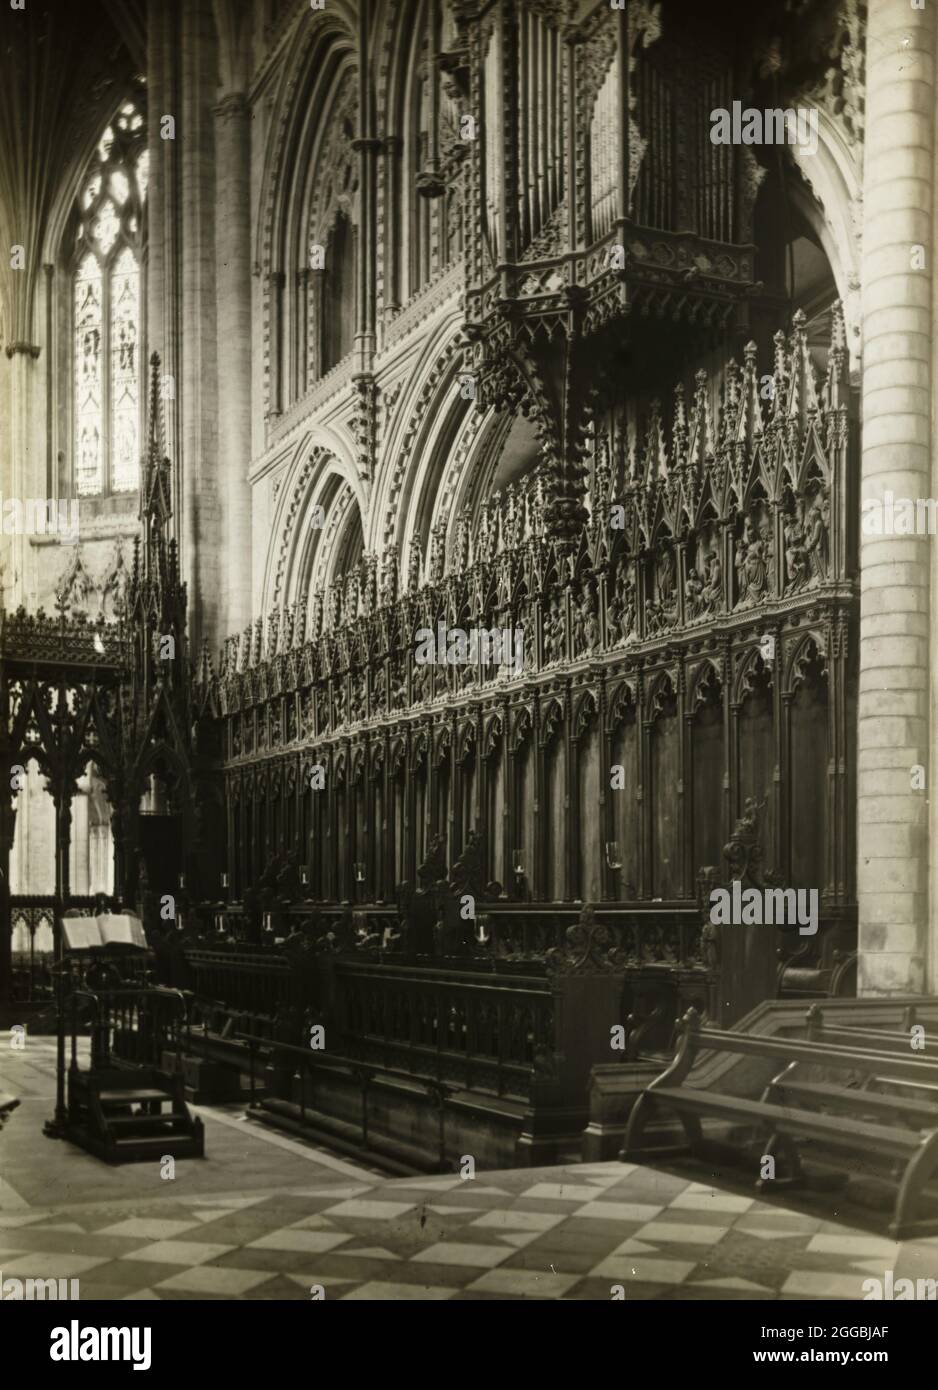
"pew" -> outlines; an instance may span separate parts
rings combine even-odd
[[[911,1007],[906,1010],[902,1026],[896,1029],[862,1027],[857,1025],[831,1024],[826,1022],[823,1007],[816,1003],[807,1012],[807,1037],[819,1043],[843,1044],[849,1046],[869,1046],[896,1054],[938,1057],[938,1016],[933,1009]],[[912,1048],[911,1027],[919,1025],[925,1029],[925,1036],[920,1047]]]
[[[691,1008],[681,1022],[680,1040],[673,1062],[640,1095],[629,1118],[621,1159],[639,1161],[654,1151],[644,1143],[647,1125],[664,1111],[677,1115],[687,1143],[665,1152],[705,1152],[704,1119],[731,1121],[765,1136],[762,1154],[781,1156],[787,1167],[786,1184],[805,1182],[798,1144],[812,1140],[835,1152],[851,1152],[883,1160],[900,1176],[889,1233],[896,1239],[938,1233],[938,1215],[922,1214],[924,1190],[938,1172],[938,1058],[884,1052],[870,1047],[795,1038],[766,1037],[701,1027],[700,1015]],[[781,1068],[759,1100],[702,1090],[692,1085],[692,1066],[703,1052],[723,1052],[778,1062]],[[905,1097],[883,1097],[852,1085],[800,1081],[804,1066],[845,1073],[847,1082],[857,1077],[910,1087],[920,1093],[904,1105]],[[769,1181],[760,1179],[756,1187],[769,1189]],[[809,1100],[837,1111],[813,1108]]]

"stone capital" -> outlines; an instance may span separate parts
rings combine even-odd
[[[225,94],[213,108],[214,115],[227,122],[239,118],[247,118],[249,114],[249,104],[246,96],[242,91]]]
[[[14,355],[19,354],[27,355],[31,357],[35,360],[40,356],[41,348],[42,347],[20,340],[7,343],[5,350],[7,357],[11,359]]]

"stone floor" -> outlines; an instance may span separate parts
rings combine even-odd
[[[26,1050],[0,1053],[0,1089],[22,1098],[0,1138],[0,1278],[78,1278],[81,1299],[310,1299],[314,1285],[338,1299],[603,1299],[655,1299],[862,1299],[864,1278],[938,1278],[938,1238],[897,1244],[844,1220],[831,1220],[745,1194],[736,1179],[707,1184],[658,1167],[610,1163],[480,1173],[471,1181],[454,1176],[394,1180],[257,1126],[236,1109],[203,1108],[207,1159],[178,1161],[174,1180],[161,1179],[156,1164],[107,1165],[66,1143],[43,1138],[42,1125],[54,1101],[54,1048],[50,1039],[29,1039]]]

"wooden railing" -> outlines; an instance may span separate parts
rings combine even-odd
[[[418,974],[409,967],[342,959],[335,962],[336,1022],[326,1033],[327,1045],[354,1059],[375,1064],[381,1063],[405,1073],[457,1083],[466,1090],[528,1099],[535,1071],[547,1067],[555,1055],[576,1048],[577,1020],[568,1021],[568,1032],[562,1038],[551,984],[543,973],[509,974],[424,968]]]
[[[81,986],[69,992],[68,1001],[70,1028],[70,1071],[78,1071],[78,1039],[88,1030],[91,1042],[90,1067],[92,1071],[106,1069],[116,1060],[152,1067],[160,1067],[165,1052],[173,1052],[179,1070],[188,1024],[188,1012],[185,998],[181,991],[160,986],[99,988]]]

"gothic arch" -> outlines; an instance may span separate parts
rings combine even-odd
[[[591,690],[585,690],[576,704],[572,725],[574,737],[578,738],[587,732],[598,711],[597,699]]]
[[[718,662],[708,657],[704,659],[692,670],[687,681],[688,695],[687,709],[690,713],[694,714],[699,706],[716,697],[716,693],[722,689],[723,682]]]
[[[313,572],[313,555],[324,556],[328,547],[323,545],[329,531],[330,512],[340,492],[351,492],[364,519],[367,514],[362,484],[354,465],[334,435],[318,438],[324,432],[318,430],[315,435],[305,435],[297,448],[280,484],[277,503],[271,525],[271,540],[266,557],[264,587],[264,613],[294,602],[306,594],[305,581]],[[325,524],[321,527],[314,525],[321,506]]]
[[[827,672],[827,645],[822,634],[818,631],[810,630],[789,646],[785,666],[785,677],[783,689],[790,694],[794,693],[805,680],[809,668],[813,666],[818,672],[825,676]]]
[[[461,400],[455,386],[460,361],[458,321],[454,314],[439,335],[435,335],[413,371],[413,385],[397,405],[393,426],[384,446],[384,458],[394,463],[384,468],[374,499],[373,513],[365,545],[382,551],[395,542],[401,554],[406,554],[411,536],[415,534],[414,511],[422,497],[427,473],[440,437],[452,423],[454,410],[464,413],[469,402]],[[420,459],[418,467],[414,467],[414,459]]]
[[[342,581],[358,563],[359,555],[353,560],[351,551],[361,550],[363,532],[361,512],[351,487],[347,483],[338,489],[328,516],[316,561],[308,572],[304,592],[325,592],[333,585]]]
[[[295,329],[297,308],[304,281],[301,272],[310,267],[308,226],[336,116],[345,97],[349,74],[356,71],[355,48],[357,24],[356,7],[346,0],[338,0],[312,19],[298,10],[293,37],[299,40],[284,68],[273,108],[266,146],[255,246],[255,264],[262,273],[262,313],[264,337],[264,399],[267,410],[279,407],[295,390],[284,391],[283,386],[303,382],[298,363],[285,360],[278,374],[270,354],[297,341]],[[274,312],[278,302],[283,312]]]
[[[751,647],[745,651],[738,663],[733,683],[732,700],[734,705],[742,705],[751,694],[761,685],[769,688],[775,681],[773,668],[764,661],[758,647]]]
[[[791,182],[790,190],[795,204],[817,236],[831,268],[843,306],[847,330],[847,345],[852,364],[856,364],[862,345],[861,329],[859,228],[862,203],[862,171],[858,169],[856,155],[847,143],[841,124],[832,120],[826,111],[809,102],[801,102],[807,110],[816,110],[818,123],[818,149],[813,155],[798,146],[788,146],[788,153],[802,178]]]
[[[634,712],[637,705],[637,694],[634,681],[627,679],[622,679],[610,694],[608,703],[610,727],[615,728],[626,720],[630,712]]]
[[[665,705],[676,698],[677,690],[677,682],[674,671],[664,670],[657,673],[649,683],[646,700],[645,719],[652,723],[663,713]]]
[[[314,103],[303,99],[320,50],[337,42],[353,51],[357,18],[355,5],[348,0],[334,0],[311,25],[305,12],[297,10],[295,24],[299,39],[283,69],[278,91],[274,99],[265,152],[263,181],[260,192],[255,261],[265,271],[273,270],[273,248],[280,237],[286,201],[284,194],[297,145],[298,133],[314,114]]]

